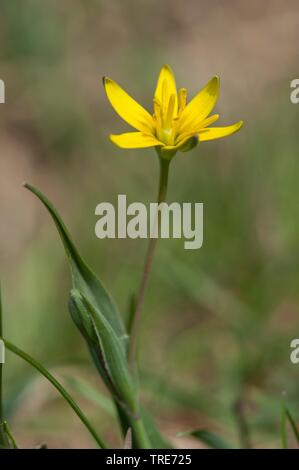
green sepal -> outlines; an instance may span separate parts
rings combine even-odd
[[[191,150],[196,147],[199,141],[198,137],[199,136],[195,135],[191,137],[183,144],[183,145],[179,147],[179,151],[184,152],[190,151]]]

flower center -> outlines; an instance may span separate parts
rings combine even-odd
[[[178,101],[175,94],[171,94],[168,101],[161,103],[157,97],[154,98],[154,112],[153,117],[155,122],[156,132],[156,137],[162,142],[166,145],[170,146],[174,145],[177,138],[177,126],[180,116],[186,105],[186,89],[181,88],[178,93]]]

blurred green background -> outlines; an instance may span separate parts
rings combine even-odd
[[[198,442],[175,437],[178,432],[201,427],[212,429],[238,446],[245,421],[252,447],[280,447],[280,402],[284,398],[295,417],[299,417],[299,366],[290,364],[290,341],[299,336],[299,228],[298,205],[299,190],[298,119],[299,107],[290,103],[290,81],[298,76],[299,4],[294,0],[254,1],[138,0],[43,0],[0,0],[0,77],[6,83],[6,104],[0,106],[0,269],[5,317],[5,335],[49,367],[65,383],[97,427],[114,446],[122,445],[108,402],[93,391],[106,393],[91,364],[84,344],[67,311],[70,278],[61,243],[50,218],[38,201],[21,187],[24,180],[40,188],[57,206],[80,250],[113,295],[125,318],[130,298],[139,283],[146,247],[146,240],[98,240],[94,233],[96,204],[103,201],[117,202],[117,194],[127,194],[128,201],[153,202],[157,191],[158,161],[152,150],[121,150],[111,144],[107,135],[129,129],[112,110],[102,90],[101,78],[104,74],[113,78],[150,110],[158,72],[165,62],[172,66],[179,85],[187,87],[191,97],[216,73],[221,76],[221,92],[217,107],[223,126],[244,118],[245,126],[238,134],[226,139],[202,144],[188,154],[178,154],[172,162],[168,201],[204,202],[204,246],[198,251],[184,250],[182,240],[160,240],[145,304],[140,357],[143,399],[161,429],[177,446],[199,446]],[[45,441],[50,447],[91,447],[95,445],[75,415],[44,380],[8,352],[5,367],[5,398],[8,417],[19,446],[33,447]]]

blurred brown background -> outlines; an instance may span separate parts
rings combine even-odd
[[[53,224],[40,204],[21,187],[24,180],[40,188],[58,207],[80,250],[114,296],[124,316],[140,277],[146,246],[145,240],[96,240],[94,208],[101,201],[116,202],[117,194],[127,194],[129,201],[153,201],[156,193],[158,162],[152,150],[121,150],[112,145],[107,136],[129,128],[114,113],[104,95],[100,78],[107,74],[150,110],[158,72],[165,62],[172,66],[179,86],[187,86],[190,98],[216,73],[221,76],[221,92],[217,108],[223,125],[244,119],[245,125],[241,132],[227,139],[201,144],[190,153],[177,155],[171,167],[169,200],[204,202],[204,245],[200,251],[184,251],[182,240],[160,240],[144,312],[141,360],[144,400],[164,432],[180,446],[188,445],[175,437],[177,432],[203,426],[216,431],[237,445],[240,439],[239,415],[234,412],[235,402],[241,403],[253,447],[280,447],[279,421],[282,392],[295,417],[299,415],[299,367],[289,363],[290,340],[299,336],[299,308],[298,125],[299,106],[290,104],[290,81],[298,77],[299,6],[297,1],[230,1],[126,0],[110,2],[106,0],[26,0],[0,0],[0,77],[6,84],[6,103],[0,106],[0,271],[5,313],[5,335],[53,369],[65,382],[100,430],[116,445],[120,443],[104,390],[88,358],[85,347],[66,310],[70,281],[62,247]],[[50,447],[90,447],[94,445],[79,421],[44,381],[18,360],[9,355],[5,369],[5,393],[7,412],[19,445],[32,447],[45,440]]]

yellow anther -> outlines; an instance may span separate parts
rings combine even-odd
[[[182,112],[185,108],[186,106],[187,90],[184,88],[180,88],[178,92],[178,115],[180,116]]]
[[[163,125],[163,127],[167,129],[171,128],[173,118],[174,118],[175,105],[175,101],[176,97],[173,93],[170,97],[168,105],[167,111]]]

